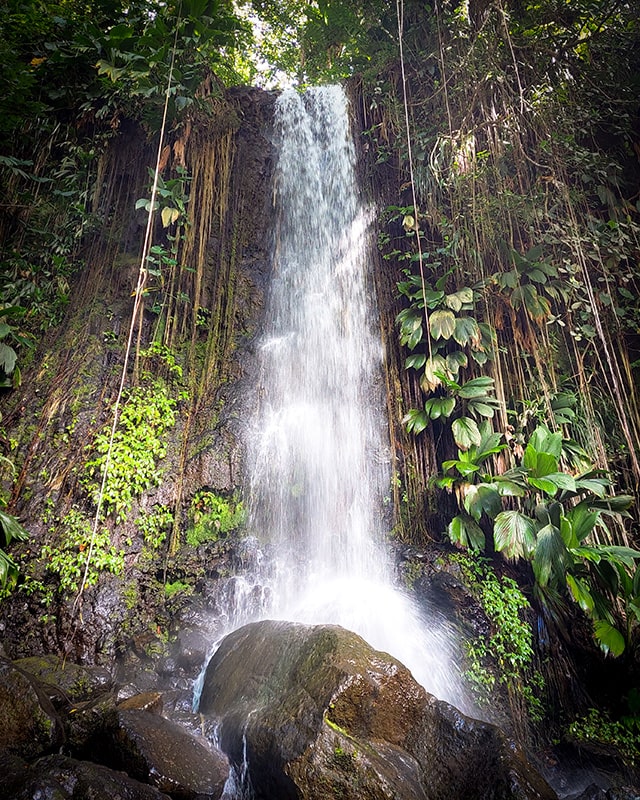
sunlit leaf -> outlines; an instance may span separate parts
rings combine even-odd
[[[573,598],[585,612],[589,613],[593,611],[594,607],[594,602],[587,586],[579,577],[575,577],[569,573],[567,573],[566,578],[568,588]]]
[[[625,641],[623,635],[607,621],[601,619],[594,622],[594,634],[601,648],[606,654],[610,653],[615,657],[619,656],[625,651]]]
[[[496,517],[494,523],[494,545],[496,550],[504,553],[505,557],[512,559],[529,559],[536,546],[536,528],[534,520],[521,512],[514,510],[500,512]]]
[[[466,417],[462,417],[453,421],[452,426],[452,432],[456,443],[460,450],[465,451],[469,449],[472,445],[479,446],[481,442],[482,438],[476,422],[470,418]]]
[[[485,549],[485,537],[483,532],[479,525],[470,517],[466,515],[458,515],[451,520],[447,529],[447,533],[452,543],[457,544],[470,549],[475,552],[479,552]]]
[[[435,340],[442,339],[449,340],[454,333],[456,324],[455,315],[449,310],[443,309],[439,309],[431,313],[429,320],[429,327],[431,335]]]
[[[548,524],[537,532],[535,552],[533,562],[533,567],[537,582],[544,588],[551,580],[555,583],[564,575],[568,566],[573,563],[565,545],[559,530],[554,525]]]
[[[464,498],[464,505],[465,509],[474,519],[479,520],[483,512],[490,517],[494,517],[499,513],[502,506],[500,497],[496,487],[491,484],[480,484],[469,486]]]
[[[453,338],[460,346],[470,345],[475,348],[479,348],[481,343],[481,333],[477,322],[474,317],[466,316],[462,316],[455,319],[455,326],[453,332]]]

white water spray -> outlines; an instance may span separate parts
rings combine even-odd
[[[249,441],[249,528],[272,555],[257,582],[269,584],[269,603],[256,618],[277,618],[303,622],[339,624],[362,635],[370,644],[399,658],[429,691],[460,706],[465,705],[448,638],[442,627],[422,618],[408,596],[394,585],[392,564],[384,544],[383,499],[390,485],[388,446],[384,436],[382,354],[373,289],[367,273],[367,217],[358,198],[354,148],[349,129],[348,103],[341,87],[321,87],[302,95],[290,90],[277,101],[275,123],[278,151],[274,195],[276,222],[271,289],[267,303],[265,329],[259,345],[260,371],[255,400],[255,418]],[[236,627],[249,619],[241,614]]]

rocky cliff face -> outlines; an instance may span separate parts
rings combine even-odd
[[[220,504],[235,508],[234,494],[242,480],[243,382],[251,381],[253,336],[260,318],[272,243],[270,235],[272,148],[269,139],[274,96],[256,89],[237,89],[206,101],[196,117],[171,133],[161,159],[165,186],[181,174],[189,176],[184,186],[186,215],[180,226],[164,228],[158,215],[142,315],[130,321],[146,217],[135,201],[148,195],[149,169],[155,162],[155,143],[124,122],[102,158],[93,191],[94,230],[81,247],[81,265],[73,282],[69,312],[54,336],[43,341],[19,388],[3,398],[3,419],[19,474],[13,490],[13,510],[31,533],[30,541],[16,553],[22,573],[21,587],[0,606],[3,642],[13,658],[49,650],[90,662],[112,664],[118,653],[162,651],[171,635],[171,619],[190,606],[194,592],[205,596],[216,614],[223,613],[209,584],[237,558],[229,536],[215,528]],[[99,469],[86,466],[100,456],[124,367],[126,386],[121,408],[130,407],[131,421],[118,434],[121,447],[117,459],[123,468],[111,483],[116,495],[103,506],[87,588],[78,596],[95,513]],[[199,522],[211,525],[188,545],[185,534]],[[132,355],[124,366],[124,355],[130,328],[133,333]]]

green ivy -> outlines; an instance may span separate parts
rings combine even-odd
[[[575,720],[568,726],[568,735],[579,742],[589,742],[601,745],[609,745],[615,747],[627,763],[632,766],[640,763],[640,716],[626,716],[617,721],[613,721],[601,711],[591,707],[586,715]]]
[[[162,505],[157,505],[149,512],[142,513],[136,520],[137,527],[142,532],[145,545],[152,551],[158,550],[166,540],[167,533],[170,531],[174,521],[174,513],[169,507]]]
[[[469,665],[467,672],[469,679],[479,692],[481,702],[488,702],[497,681],[511,692],[524,696],[531,718],[537,720],[542,718],[542,704],[538,696],[543,686],[543,677],[533,666],[534,655],[532,630],[520,614],[531,606],[522,593],[515,581],[505,576],[499,578],[485,560],[477,561],[462,555],[455,555],[451,559],[460,566],[464,581],[479,602],[491,625],[491,631],[488,637],[477,637],[468,641],[465,646]],[[488,667],[493,659],[498,668],[497,677]]]
[[[92,523],[79,509],[73,508],[49,531],[55,536],[55,545],[45,544],[41,551],[41,560],[45,563],[47,571],[56,575],[58,580],[58,589],[61,593],[70,594],[77,592],[84,576],[92,537]],[[124,551],[116,549],[112,544],[109,529],[98,529],[94,538],[90,564],[86,579],[86,586],[94,586],[102,572],[107,571],[115,575],[122,575],[124,568]]]
[[[157,380],[149,385],[135,387],[130,390],[122,409],[113,442],[113,446],[102,501],[104,515],[114,515],[117,522],[123,522],[132,507],[133,501],[149,488],[159,484],[162,473],[157,464],[166,454],[165,433],[176,424],[176,401],[171,398],[164,382]],[[95,439],[94,450],[98,455],[87,463],[83,482],[96,503],[98,499],[99,489],[110,441],[111,425],[107,425]]]

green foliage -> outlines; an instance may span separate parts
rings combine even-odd
[[[19,575],[19,570],[17,565],[13,559],[7,554],[6,549],[13,541],[25,541],[29,538],[29,534],[26,530],[13,515],[7,513],[0,502],[0,590],[4,594],[11,591],[16,585]]]
[[[92,535],[92,523],[79,509],[73,508],[49,530],[56,543],[44,544],[41,553],[41,561],[45,564],[47,572],[55,574],[59,592],[66,594],[72,594],[78,591],[86,569]],[[97,531],[94,538],[90,564],[87,573],[86,586],[94,586],[102,572],[106,571],[116,575],[122,574],[124,567],[124,551],[116,549],[112,544],[109,529],[103,528]]]
[[[570,738],[579,742],[590,743],[598,745],[612,746],[617,750],[628,765],[634,766],[640,762],[640,717],[637,713],[625,716],[613,722],[607,715],[592,707],[587,714],[573,721],[568,727],[567,732]]]
[[[142,513],[136,520],[137,527],[142,532],[145,545],[152,551],[157,551],[163,544],[174,523],[174,513],[169,507],[162,505],[156,505],[150,512]]]
[[[236,494],[228,498],[206,489],[201,489],[195,494],[191,504],[190,515],[190,524],[186,537],[187,543],[192,547],[197,547],[201,544],[208,541],[216,542],[226,534],[240,527],[244,524],[246,513],[242,502]]]
[[[167,582],[164,587],[165,595],[167,599],[175,596],[179,594],[193,594],[193,587],[179,580],[174,582]]]
[[[524,696],[532,719],[541,719],[542,707],[538,695],[543,684],[541,675],[533,668],[534,653],[532,632],[528,623],[522,619],[521,612],[531,607],[514,580],[507,577],[498,577],[486,561],[458,555],[452,558],[460,567],[464,581],[479,601],[491,625],[490,635],[476,638],[465,643],[469,666],[467,675],[479,692],[481,701],[488,702],[495,684],[496,676],[489,667],[490,659],[496,664],[498,682],[506,687],[511,694]]]
[[[487,422],[479,446],[460,453],[458,459],[443,463],[443,469],[456,471],[458,475],[446,475],[436,481],[443,488],[456,489],[461,501],[461,512],[449,524],[447,532],[451,542],[477,552],[484,551],[486,544],[482,523],[492,531],[493,547],[507,558],[531,562],[537,597],[555,614],[562,614],[561,598],[570,597],[594,620],[594,636],[603,650],[615,656],[622,654],[634,628],[640,623],[640,551],[624,546],[601,544],[595,535],[598,530],[607,531],[607,520],[625,515],[632,502],[631,496],[606,494],[611,482],[594,469],[575,476],[561,469],[560,463],[565,443],[561,434],[540,425],[533,431],[524,449],[520,464],[498,475],[482,471],[489,456],[503,448],[498,435],[491,432]]]
[[[425,281],[424,276],[404,269],[406,280],[397,283],[400,293],[409,299],[410,305],[398,314],[397,321],[400,331],[400,343],[415,352],[406,359],[405,368],[418,371],[420,386],[427,396],[423,409],[410,409],[402,420],[410,433],[419,434],[434,420],[449,421],[452,434],[457,446],[463,451],[480,444],[481,437],[477,422],[493,417],[499,404],[494,395],[494,378],[483,375],[462,380],[460,374],[469,369],[471,364],[482,365],[492,358],[493,332],[489,326],[481,323],[472,315],[478,296],[471,287],[464,286],[453,292],[445,292],[451,271],[446,271],[433,285]],[[441,267],[442,261],[428,261],[428,268],[432,272]],[[416,254],[427,263],[430,253]],[[414,218],[405,215],[404,220],[410,219],[414,226]],[[412,237],[415,230],[410,227]]]
[[[121,410],[108,466],[102,501],[104,514],[113,514],[118,522],[124,521],[135,499],[150,487],[158,484],[162,474],[156,463],[166,455],[165,434],[176,422],[175,401],[170,397],[166,385],[158,379],[149,385],[135,387],[129,391]],[[112,426],[108,423],[95,439],[93,449],[97,455],[87,462],[83,482],[95,503],[97,501],[108,452]]]

